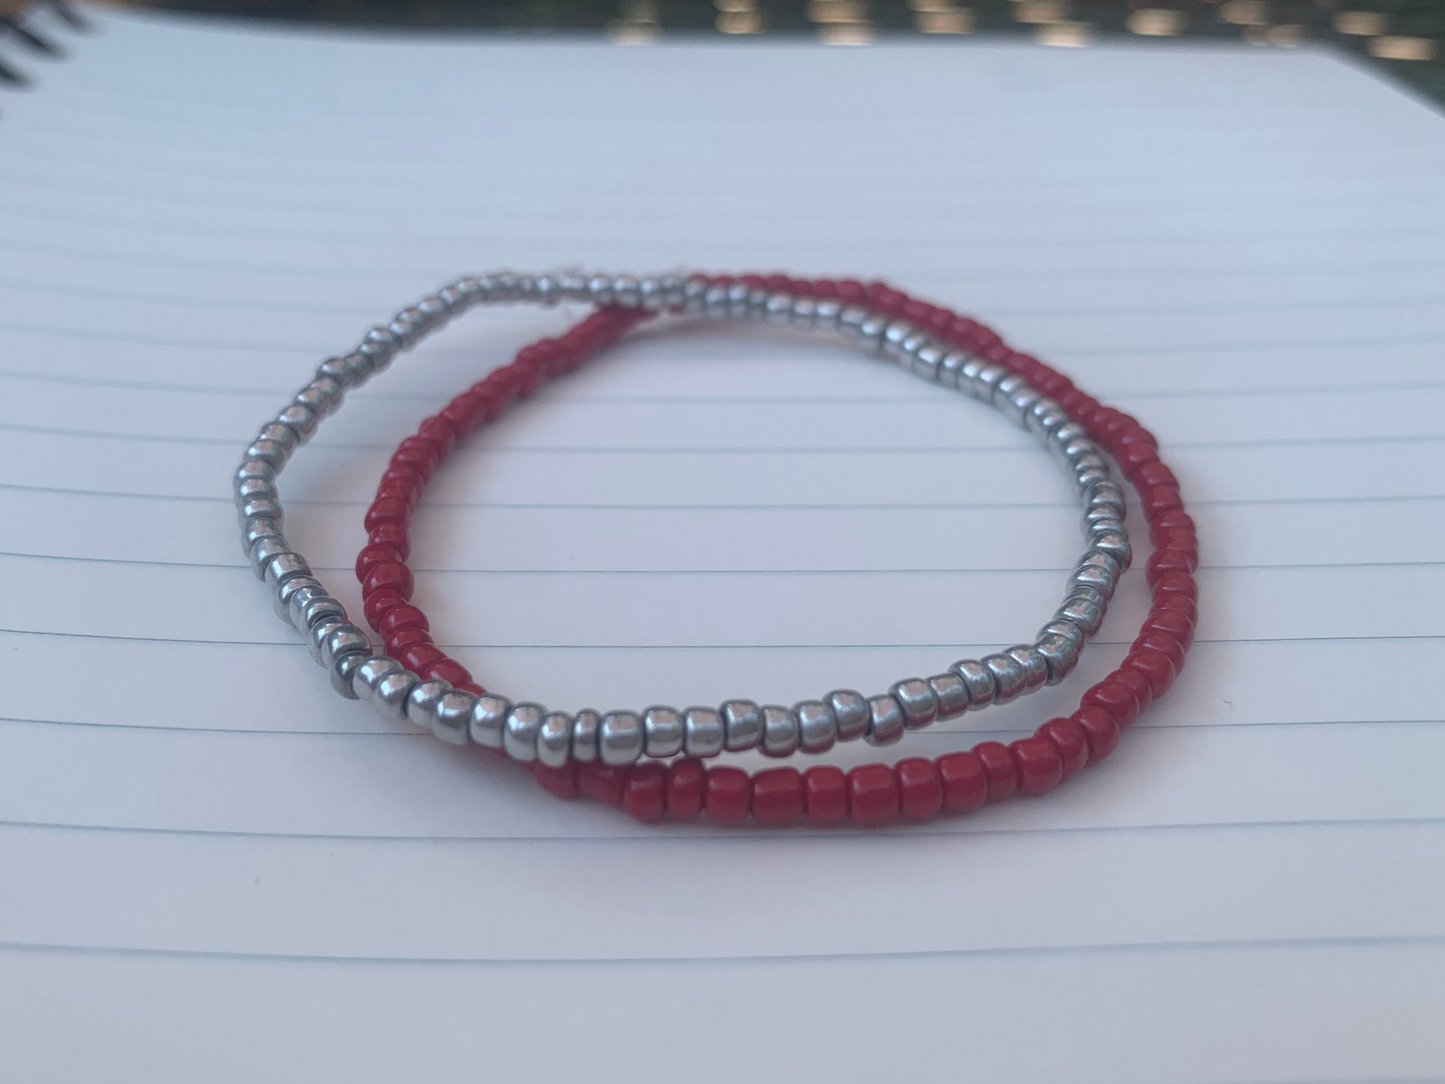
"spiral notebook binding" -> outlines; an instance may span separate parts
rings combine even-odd
[[[81,13],[62,0],[45,0],[29,5],[21,14],[0,16],[0,88],[6,87],[18,89],[34,85],[34,78],[22,67],[16,66],[9,53],[16,52],[51,60],[64,59],[67,54],[48,29],[38,29],[28,17],[41,8],[51,12],[59,23],[72,30],[83,31],[90,27]]]

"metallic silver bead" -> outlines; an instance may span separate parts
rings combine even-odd
[[[320,642],[320,662],[328,670],[333,669],[338,661],[346,655],[355,654],[370,655],[372,647],[369,637],[359,628],[346,622],[340,628],[334,629]]]
[[[303,575],[309,576],[312,572],[304,559],[298,553],[281,553],[270,558],[264,567],[264,580],[273,591],[278,589],[286,580]]]
[[[1106,568],[1091,564],[1081,564],[1070,576],[1069,583],[1071,594],[1077,589],[1086,587],[1097,591],[1106,599],[1112,597],[1116,579],[1115,574]]]
[[[971,356],[963,352],[954,351],[945,354],[938,368],[936,379],[945,386],[959,388],[962,369],[971,360]]]
[[[351,686],[353,694],[356,698],[369,702],[373,699],[380,681],[388,675],[406,669],[399,661],[385,656],[370,656],[355,668],[351,676]]]
[[[868,699],[870,717],[865,739],[871,745],[889,745],[901,739],[906,729],[906,721],[903,710],[895,698],[890,695],[882,695]]]
[[[324,665],[322,658],[322,646],[325,639],[334,631],[350,627],[344,619],[331,617],[323,620],[314,627],[302,633],[306,636],[311,655],[318,664]]]
[[[855,342],[859,339],[861,325],[870,318],[871,314],[868,310],[860,306],[845,306],[840,311],[837,323],[837,330],[846,338]]]
[[[1087,640],[1087,636],[1083,629],[1071,621],[1063,619],[1056,619],[1041,629],[1038,635],[1038,639],[1056,635],[1068,640],[1077,648],[1081,648]]]
[[[607,275],[594,275],[588,281],[588,293],[590,302],[599,306],[605,306],[613,303],[613,285],[611,277]]]
[[[256,540],[248,554],[248,558],[252,566],[254,574],[258,580],[264,579],[265,566],[273,558],[282,554],[291,552],[290,546],[286,539],[279,535],[264,536]]]
[[[329,595],[323,587],[306,586],[290,593],[287,606],[288,620],[297,630],[304,633],[318,621],[327,618],[345,619],[345,610],[341,603]]]
[[[924,345],[913,355],[912,372],[920,378],[937,381],[939,377],[939,370],[943,360],[947,355],[945,348],[930,341]]]
[[[1083,427],[1070,419],[1053,431],[1050,439],[1057,447],[1062,448],[1072,441],[1082,439],[1087,439],[1087,434]]]
[[[725,748],[731,752],[742,751],[756,747],[762,739],[762,720],[760,708],[755,702],[744,700],[731,700],[723,703],[719,708],[725,727]]]
[[[659,311],[667,307],[666,293],[660,278],[648,276],[640,279],[638,289],[641,307],[649,311]]]
[[[1024,685],[1020,695],[1026,695],[1044,686],[1047,682],[1049,674],[1047,663],[1043,656],[1031,645],[1017,645],[1004,652],[1018,662],[1023,669]]]
[[[408,694],[404,708],[406,719],[422,729],[433,730],[435,726],[437,708],[443,696],[452,690],[450,683],[442,680],[431,679],[418,681]]]
[[[257,439],[247,448],[245,455],[247,459],[262,460],[272,464],[276,471],[282,470],[289,459],[291,449],[271,439]]]
[[[636,713],[625,711],[614,711],[603,715],[599,728],[599,746],[602,763],[612,766],[621,766],[635,763],[642,754],[644,746],[644,732],[642,720]]]
[[[234,482],[233,500],[238,510],[249,500],[264,498],[277,499],[277,491],[274,481],[258,478],[245,478]]]
[[[1047,669],[1046,685],[1058,685],[1076,666],[1078,659],[1078,643],[1066,636],[1055,633],[1041,636],[1034,644],[1035,651],[1044,659]]]
[[[235,472],[234,478],[237,483],[249,479],[261,479],[272,483],[278,474],[273,464],[263,459],[245,458]]]
[[[280,503],[275,498],[250,498],[238,511],[238,521],[244,531],[250,520],[257,519],[268,519],[274,522],[278,527],[284,524],[284,511]]]
[[[641,291],[638,279],[630,275],[620,275],[614,277],[612,287],[614,304],[629,307],[639,307],[641,300]]]
[[[572,301],[585,302],[590,300],[587,277],[579,274],[568,274],[559,275],[557,280],[563,299]]]
[[[1025,417],[1025,428],[1039,438],[1046,438],[1054,431],[1069,421],[1068,416],[1057,402],[1051,398],[1041,397],[1028,411]]]
[[[885,317],[871,314],[857,327],[857,344],[865,352],[876,355],[880,350],[884,334],[890,321]]]
[[[575,715],[572,726],[572,758],[580,763],[590,763],[596,761],[600,752],[598,746],[601,716],[596,710],[584,709]]]
[[[537,303],[545,307],[551,307],[557,305],[563,298],[559,280],[555,275],[543,274],[536,277],[535,281],[536,297]]]
[[[359,699],[352,685],[356,672],[370,657],[369,652],[358,652],[340,656],[329,672],[329,678],[333,688],[341,695],[349,699]]]
[[[863,737],[867,730],[870,713],[867,700],[858,692],[844,689],[830,692],[825,699],[834,714],[837,730],[838,741],[849,741]]]
[[[418,676],[402,667],[383,676],[377,682],[368,699],[379,715],[390,721],[403,721],[406,717],[405,711],[407,699],[419,680]]]
[[[1008,374],[1006,370],[977,358],[970,357],[965,363],[959,373],[958,386],[960,390],[986,403],[992,403],[994,387]]]
[[[686,280],[681,276],[673,274],[663,274],[659,281],[665,308],[675,310],[682,308],[685,303]]]
[[[469,726],[477,698],[474,694],[461,689],[450,689],[438,699],[431,715],[431,729],[435,735],[450,744],[465,745],[469,742]]]
[[[831,707],[822,701],[811,700],[800,702],[794,706],[799,728],[799,743],[802,750],[808,753],[822,753],[833,747],[837,738],[837,723]]]
[[[761,707],[762,727],[762,752],[769,757],[787,757],[797,751],[800,739],[798,718],[791,708],[774,705]]]
[[[1122,491],[1113,481],[1100,481],[1092,484],[1082,495],[1090,508],[1111,508],[1115,510],[1117,518],[1122,520],[1127,509],[1127,503]]]
[[[814,328],[817,302],[809,296],[795,297],[792,301],[790,315],[790,322],[793,326],[805,329]]]
[[[885,325],[879,347],[882,356],[896,362],[904,361],[907,357],[903,344],[919,333],[915,325],[903,320],[894,320]]]
[[[1116,561],[1121,569],[1127,569],[1132,561],[1132,551],[1125,534],[1117,531],[1105,530],[1094,533],[1090,540],[1090,548],[1110,555]]]
[[[326,377],[335,381],[342,390],[354,387],[363,382],[365,378],[355,364],[360,355],[347,355],[325,359],[316,370],[317,378]]]
[[[1025,428],[1025,414],[1041,396],[1033,389],[1023,377],[1016,375],[1009,375],[999,381],[994,389],[993,402],[998,411],[1020,428]]]
[[[707,295],[711,287],[707,281],[699,277],[689,277],[685,283],[683,289],[683,308],[686,313],[699,314],[705,312]]]
[[[1110,480],[1110,474],[1107,468],[1103,466],[1095,467],[1090,466],[1076,471],[1075,478],[1077,487],[1081,495],[1095,485]]]
[[[512,759],[526,763],[534,762],[537,757],[537,743],[541,722],[548,712],[542,705],[529,702],[515,704],[507,716],[504,727],[504,749]]]
[[[1093,636],[1098,630],[1103,620],[1103,607],[1100,601],[1092,596],[1080,593],[1069,597],[1057,612],[1056,617],[1070,622],[1082,629],[1087,636]]]
[[[664,706],[654,706],[643,712],[644,750],[647,756],[657,758],[671,757],[682,751],[684,740],[684,726],[682,717],[675,709]]]
[[[334,412],[341,405],[343,398],[343,389],[340,382],[330,377],[317,376],[299,392],[294,400],[297,404],[309,407],[319,418],[323,418]]]
[[[763,316],[770,323],[785,325],[791,323],[794,298],[791,294],[783,292],[774,292],[768,294],[765,301]]]
[[[717,710],[705,707],[690,707],[684,714],[684,751],[690,757],[711,757],[720,754],[725,748],[726,729],[722,716]]]
[[[1023,693],[1025,686],[1025,677],[1022,665],[1012,656],[1002,653],[986,655],[981,661],[993,676],[995,684],[994,703],[1000,705],[1009,703]]]
[[[504,747],[504,735],[507,718],[512,708],[511,702],[505,698],[492,695],[479,696],[473,710],[467,727],[473,743],[492,749],[500,749]]]
[[[1112,509],[1101,509],[1086,513],[1083,522],[1083,532],[1093,545],[1093,539],[1104,534],[1124,534],[1125,526],[1115,515]]]
[[[470,302],[470,297],[454,282],[443,287],[437,293],[437,298],[447,309],[450,314],[456,315],[466,310]],[[555,284],[555,280],[551,280]]]
[[[290,578],[281,584],[272,595],[273,608],[280,619],[295,627],[291,620],[289,609],[289,602],[294,593],[308,588],[323,591],[324,589],[318,580],[309,575]],[[306,629],[302,628],[297,630],[304,633]]]
[[[953,673],[932,676],[928,682],[933,691],[937,701],[937,719],[942,720],[952,718],[962,714],[967,710],[969,702],[968,690],[959,676]]]
[[[813,327],[824,330],[836,330],[844,307],[840,301],[830,299],[815,300],[813,319]]]
[[[949,669],[958,676],[968,691],[970,710],[980,710],[993,702],[996,695],[996,683],[991,671],[978,660],[962,660],[952,665]]]
[[[891,687],[890,694],[898,703],[904,715],[906,729],[919,729],[929,725],[937,718],[938,706],[938,699],[931,685],[921,678],[911,678],[897,683]]]
[[[570,760],[573,719],[570,714],[563,712],[549,712],[541,721],[537,736],[537,761],[546,767],[557,768],[564,767]]]
[[[319,423],[316,413],[308,407],[293,403],[278,413],[275,420],[296,432],[298,445],[306,443],[314,433]]]
[[[729,297],[727,287],[719,285],[710,285],[706,291],[703,301],[703,312],[711,318],[718,320],[727,320],[730,315]]]
[[[739,320],[764,316],[767,302],[767,294],[755,291],[745,283],[733,282],[726,287],[727,297],[727,315],[730,319]]]

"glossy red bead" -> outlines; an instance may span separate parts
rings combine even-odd
[[[936,763],[943,789],[943,808],[950,813],[968,813],[981,807],[987,802],[989,782],[988,775],[980,758],[972,750],[947,754],[938,758]]]
[[[414,629],[429,630],[429,622],[424,612],[417,607],[408,604],[389,609],[381,618],[376,630],[383,638],[388,639],[404,629]]]
[[[401,558],[395,547],[388,544],[371,544],[362,548],[358,555],[355,565],[355,571],[358,582],[363,582],[369,569],[377,564],[399,562]]]
[[[666,815],[666,770],[660,763],[650,762],[635,764],[628,769],[623,788],[622,805],[624,811],[638,820],[648,824],[659,821]]]
[[[424,420],[417,432],[418,436],[428,440],[437,447],[439,454],[439,461],[449,455],[458,438],[457,432],[444,416],[438,415]]]
[[[430,642],[421,642],[410,645],[396,656],[403,664],[408,669],[415,673],[420,673],[432,664],[442,661],[447,657],[443,651]]]
[[[891,765],[872,764],[853,768],[847,775],[850,814],[853,823],[864,826],[882,825],[896,819],[900,811],[900,798],[897,778]]]
[[[1008,746],[1015,762],[1019,779],[1018,788],[1020,793],[1031,796],[1039,795],[1055,788],[1063,780],[1063,765],[1061,753],[1056,745],[1046,737],[1035,736],[1014,741]]]
[[[560,798],[569,799],[575,797],[578,791],[577,780],[577,766],[574,762],[559,768],[546,766],[539,763],[533,765],[533,774],[539,784],[550,793]]]
[[[1178,487],[1161,485],[1150,487],[1141,494],[1141,505],[1146,517],[1151,521],[1164,512],[1183,509]]]
[[[1127,729],[1137,718],[1140,708],[1137,696],[1132,688],[1120,682],[1107,679],[1087,690],[1081,700],[1081,707],[1096,706],[1105,710],[1112,716],[1121,731]]]
[[[466,667],[452,659],[446,658],[427,667],[422,676],[429,679],[446,681],[454,687],[459,687],[472,682],[472,676]]]
[[[904,819],[917,822],[928,820],[938,815],[943,805],[943,786],[939,771],[932,760],[919,757],[905,759],[896,764],[894,769],[898,782],[900,811]]]
[[[367,532],[383,523],[397,524],[405,526],[409,523],[412,509],[407,501],[391,497],[380,497],[373,501],[366,514],[364,522]]]
[[[382,590],[365,597],[363,608],[365,617],[370,627],[375,629],[379,622],[382,615],[389,609],[395,606],[405,605],[407,600],[398,592],[394,590]]]
[[[1153,698],[1161,696],[1173,683],[1177,674],[1176,667],[1172,661],[1164,652],[1146,647],[1132,649],[1124,661],[1123,669],[1132,669],[1140,673],[1146,678],[1151,689]]]
[[[979,743],[972,751],[982,763],[988,781],[987,798],[990,803],[1001,801],[1011,796],[1017,790],[1018,784],[1017,766],[1008,747],[996,741]]]
[[[441,458],[440,449],[431,441],[419,436],[413,436],[402,441],[390,461],[392,466],[408,465],[413,467],[428,483]]]
[[[379,591],[395,591],[407,599],[411,598],[414,588],[414,582],[411,571],[403,562],[384,562],[373,565],[367,572],[362,582],[362,593],[365,598]]]
[[[1140,465],[1130,478],[1141,490],[1155,486],[1171,486],[1177,489],[1178,485],[1177,479],[1169,468],[1155,458]],[[1160,513],[1161,517],[1167,513]]]
[[[738,823],[746,819],[750,809],[752,794],[752,783],[748,773],[740,769],[729,767],[710,768],[706,774],[705,809],[710,818],[721,823]]]
[[[1154,699],[1152,684],[1145,676],[1136,670],[1121,664],[1119,668],[1109,674],[1105,680],[1122,683],[1128,687],[1133,694],[1138,705],[1136,716],[1144,711]]]
[[[1163,513],[1150,524],[1151,532],[1160,530],[1177,529],[1186,529],[1193,535],[1196,530],[1195,522],[1189,514],[1181,509]]]
[[[1076,721],[1070,718],[1055,718],[1041,725],[1036,731],[1035,736],[1052,742],[1059,753],[1061,765],[1061,782],[1069,779],[1080,771],[1088,763],[1089,751],[1087,735]]]
[[[706,776],[706,771],[701,761],[690,758],[681,758],[671,763],[668,768],[667,783],[667,807],[674,817],[686,819],[698,816],[703,811]]]
[[[1146,581],[1152,588],[1161,576],[1169,572],[1181,572],[1192,575],[1198,560],[1187,553],[1170,549],[1156,550],[1149,558],[1146,567]]]
[[[1170,611],[1180,614],[1188,621],[1191,628],[1197,627],[1197,604],[1193,597],[1177,593],[1168,593],[1161,595],[1156,595],[1151,608],[1150,616]]]
[[[1177,593],[1186,595],[1191,599],[1197,599],[1197,585],[1191,575],[1183,572],[1167,572],[1160,576],[1153,586],[1153,590],[1156,601],[1162,594]]]
[[[1155,629],[1145,631],[1131,644],[1131,650],[1149,648],[1163,652],[1169,659],[1177,675],[1183,668],[1186,656],[1185,649],[1178,639],[1168,633]]]
[[[1187,650],[1192,644],[1195,632],[1195,622],[1185,612],[1173,607],[1157,607],[1150,612],[1141,628],[1141,634],[1157,631],[1173,636]]]
[[[1118,441],[1120,445],[1126,447],[1131,445],[1140,444],[1154,448],[1158,448],[1157,439],[1146,429],[1137,423],[1125,429],[1119,434]]]
[[[833,825],[844,822],[848,816],[848,788],[846,775],[840,768],[829,765],[810,768],[803,776],[805,814],[809,822],[815,825]]]
[[[384,639],[385,653],[395,658],[399,658],[406,649],[418,643],[433,644],[429,631],[421,628],[412,627],[403,629]]]
[[[1121,734],[1118,724],[1112,713],[1100,706],[1090,705],[1079,708],[1070,718],[1084,732],[1089,750],[1088,762],[1093,763],[1106,759],[1117,747]]]
[[[760,771],[754,777],[751,810],[754,820],[762,824],[789,824],[802,817],[804,810],[804,796],[802,775],[794,768],[776,768]]]
[[[388,523],[377,526],[369,532],[369,544],[385,544],[393,546],[397,551],[402,561],[408,560],[410,553],[410,543],[408,531],[405,525]]]
[[[578,792],[587,797],[611,806],[620,807],[623,799],[623,790],[626,777],[624,769],[593,762],[578,766],[577,777]]]

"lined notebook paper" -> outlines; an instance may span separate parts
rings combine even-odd
[[[1445,1080],[1445,728],[1440,681],[1445,640],[1445,122],[1424,105],[1328,53],[1181,46],[1048,50],[1016,44],[606,44],[348,36],[108,14],[34,95],[4,100],[0,161],[0,1064],[11,1081],[632,1080],[1266,1082]],[[824,832],[639,825],[591,803],[560,804],[508,766],[392,725],[333,695],[239,557],[228,480],[247,438],[317,363],[386,313],[461,271],[562,266],[756,268],[883,277],[981,315],[1159,433],[1200,525],[1201,627],[1187,672],[1107,762],[1052,795],[914,829]],[[490,687],[566,709],[804,698],[841,685],[870,690],[1030,636],[1056,601],[1078,545],[1071,495],[1053,463],[995,414],[824,341],[681,325],[644,332],[470,441],[438,477],[416,519],[414,568],[438,637]],[[351,608],[362,514],[389,448],[454,392],[581,312],[514,311],[469,316],[353,397],[282,478],[292,537]],[[910,737],[896,752],[932,754],[1029,731],[1119,661],[1147,602],[1135,573],[1071,683]]]

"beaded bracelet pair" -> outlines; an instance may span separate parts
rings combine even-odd
[[[898,817],[923,820],[945,809],[959,813],[1015,792],[1040,793],[1109,753],[1140,710],[1172,683],[1193,637],[1197,546],[1172,473],[1158,460],[1156,441],[1132,419],[1097,403],[1036,359],[1015,352],[981,325],[878,284],[766,278],[499,275],[461,279],[368,334],[355,352],[329,361],[251,446],[236,479],[245,546],[258,575],[271,584],[278,612],[304,633],[340,693],[369,700],[386,717],[410,720],[459,745],[474,742],[531,765],[542,786],[565,797],[581,793],[621,806],[643,821],[706,812],[719,822],[740,820],[880,823]],[[842,689],[788,708],[733,699],[715,708],[563,713],[489,694],[432,642],[425,613],[411,603],[408,520],[424,486],[455,443],[551,378],[570,371],[640,321],[659,312],[766,321],[837,333],[921,376],[987,401],[1038,438],[1072,472],[1083,506],[1087,549],[1070,576],[1065,602],[1033,643],[956,664],[945,675],[901,680],[879,697]],[[275,476],[343,395],[459,312],[485,301],[589,301],[602,307],[559,339],[533,344],[425,422],[395,453],[367,515],[368,543],[356,560],[368,620],[386,641],[385,655],[372,655],[369,637],[353,626],[283,537]],[[1113,455],[1141,494],[1156,550],[1147,567],[1156,602],[1125,663],[1085,694],[1080,710],[1008,746],[988,741],[967,752],[854,768],[769,769],[752,776],[734,767],[703,768],[703,758],[755,748],[770,756],[824,752],[837,741],[861,738],[883,746],[937,720],[1008,701],[1068,676],[1130,559],[1122,496],[1094,439]]]

